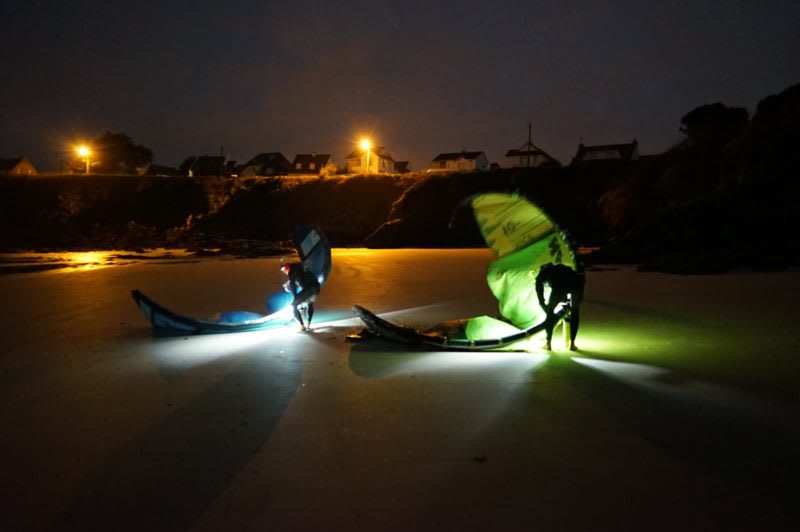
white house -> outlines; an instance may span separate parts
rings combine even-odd
[[[484,153],[479,151],[473,152],[462,151],[453,153],[441,153],[433,160],[427,172],[456,172],[487,171],[489,168],[489,162]]]
[[[354,151],[346,157],[346,167],[348,173],[376,174],[383,173],[392,173],[397,172],[395,162],[384,146],[375,149],[359,150]]]
[[[28,158],[24,156],[12,158],[0,158],[0,175],[7,176],[37,175],[37,171]]]

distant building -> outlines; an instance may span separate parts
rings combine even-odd
[[[483,151],[479,151],[471,152],[464,151],[452,153],[441,153],[433,160],[427,172],[455,172],[486,171],[489,169],[489,162]]]
[[[632,143],[624,144],[615,144],[588,146],[580,143],[576,154],[572,161],[572,164],[577,164],[604,161],[618,161],[627,162],[639,159],[638,142],[634,139]]]
[[[28,159],[28,158],[24,156],[13,158],[0,158],[0,176],[24,176],[37,175],[38,173],[36,169]]]
[[[410,172],[409,163],[409,161],[395,161],[394,164],[395,168],[395,172],[401,174]]]
[[[367,150],[357,150],[349,154],[346,158],[346,168],[348,173],[376,174],[385,173],[393,173],[397,172],[396,163],[388,152],[385,147],[378,147],[378,148]]]
[[[292,163],[280,152],[271,152],[267,153],[262,153],[256,156],[244,164],[239,174],[240,177],[273,176],[278,176],[287,175],[292,167]]]
[[[297,154],[292,163],[289,173],[293,174],[316,175],[331,175],[336,173],[337,167],[333,162],[330,154],[315,154]]]
[[[505,167],[512,168],[538,167],[541,166],[561,166],[560,162],[548,154],[543,150],[530,142],[527,142],[518,149],[511,149],[506,152],[505,157]]]
[[[205,155],[189,157],[183,162],[180,168],[180,173],[189,177],[224,176],[228,175],[228,165],[224,156],[214,156]]]
[[[178,177],[182,175],[180,171],[176,168],[151,163],[139,170],[139,175],[144,176]]]
[[[242,166],[237,164],[236,160],[226,160],[224,168],[224,175],[227,177],[238,177],[240,172],[243,168]]]

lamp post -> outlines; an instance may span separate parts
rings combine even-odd
[[[366,151],[367,156],[366,161],[366,165],[367,169],[366,173],[369,173],[370,163],[370,156],[371,144],[370,140],[366,138],[362,138],[360,142],[360,146],[362,150]]]
[[[77,152],[79,156],[85,159],[86,165],[86,174],[88,175],[90,172],[90,161],[91,151],[88,146],[82,145],[77,148]]]

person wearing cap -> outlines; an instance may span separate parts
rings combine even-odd
[[[314,302],[320,291],[320,283],[314,274],[305,269],[304,265],[299,262],[286,262],[282,261],[280,269],[288,277],[287,281],[283,284],[284,290],[293,296],[292,305],[294,318],[300,325],[303,330],[310,330],[311,322],[314,312]]]

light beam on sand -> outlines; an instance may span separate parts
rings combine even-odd
[[[762,419],[769,417],[775,422],[783,422],[790,426],[797,426],[797,415],[772,404],[767,403],[745,393],[711,382],[700,380],[671,369],[642,364],[573,357],[575,362],[630,386],[652,393],[698,404],[712,404],[736,409],[738,412]]]
[[[602,360],[573,356],[572,360],[578,363],[619,380],[650,387],[656,382],[670,373],[667,369],[645,364]]]
[[[533,385],[533,374],[549,359],[548,355],[523,352],[476,352],[439,351],[422,353],[409,353],[409,360],[399,365],[391,375],[411,375],[420,376],[446,374],[448,379],[453,378],[472,382],[471,386],[490,386],[493,391],[492,400],[481,404],[472,429],[473,434],[481,434],[491,429],[497,419],[505,415],[514,398],[520,389]]]
[[[573,356],[580,356],[581,351],[594,355],[609,356],[618,359],[635,362],[652,357],[660,353],[666,353],[675,348],[675,345],[683,341],[683,339],[656,333],[649,329],[640,329],[621,327],[594,327],[590,324],[586,327],[582,326],[576,340],[579,350]],[[561,330],[557,328],[553,336],[553,348],[563,349],[564,342],[562,341]]]
[[[258,354],[269,355],[282,352],[280,347],[274,343],[278,340],[285,340],[290,342],[293,336],[298,342],[307,337],[298,333],[296,324],[292,322],[286,325],[260,331],[240,332],[220,334],[208,334],[168,337],[156,340],[153,344],[153,349],[155,357],[164,364],[187,367],[199,366],[227,357],[233,356],[248,350],[258,349]],[[314,330],[327,328],[340,322],[323,322],[314,324]],[[291,316],[291,306],[284,309],[287,317]]]
[[[403,373],[436,373],[440,372],[459,373],[477,373],[489,370],[511,371],[516,374],[534,371],[548,359],[548,355],[528,352],[486,351],[437,351],[423,353],[419,356],[400,365],[398,372]]]
[[[291,340],[294,336],[296,342],[306,340],[307,336],[298,333],[296,325],[292,322],[286,325],[259,331],[167,337],[155,341],[153,345],[154,356],[162,363],[171,366],[185,368],[196,367],[249,351],[257,350],[256,354],[268,356],[284,351],[274,343],[279,340],[287,340],[286,347],[292,345]],[[339,325],[353,325],[354,319],[314,323],[314,330],[320,330]],[[291,315],[291,307],[286,308],[287,317]]]
[[[178,366],[187,368],[199,366],[255,348],[263,344],[296,334],[296,329],[289,326],[260,331],[190,336],[180,336],[172,338],[163,338],[153,343],[153,351],[156,358],[162,363],[172,366]]]

